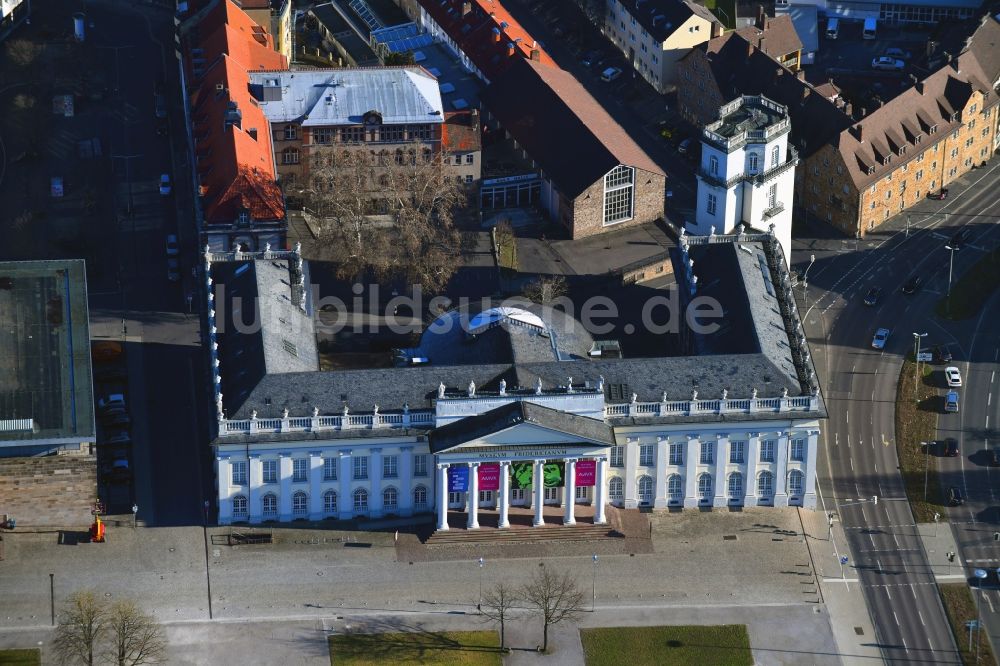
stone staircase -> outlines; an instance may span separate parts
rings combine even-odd
[[[591,541],[601,539],[611,539],[624,538],[624,535],[617,531],[610,525],[595,525],[587,523],[579,523],[575,525],[563,525],[553,524],[536,527],[518,525],[503,529],[491,528],[483,528],[476,530],[470,530],[463,528],[453,528],[445,531],[437,530],[429,536],[424,545],[431,546],[480,543],[506,544],[563,541]]]

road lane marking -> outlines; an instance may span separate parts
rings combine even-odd
[[[918,599],[917,598],[915,587],[911,583],[910,588],[912,595],[913,593],[914,600]],[[921,621],[923,624],[923,621],[921,617]]]
[[[850,466],[852,472],[854,472],[853,458],[849,458]]]
[[[887,595],[890,600],[892,599],[891,593],[888,588],[887,586],[885,590],[885,591]],[[897,617],[897,624],[899,624],[898,619]],[[880,570],[881,569],[881,565],[879,565]]]
[[[845,411],[845,415],[847,423],[849,424],[849,411]]]
[[[899,622],[898,617],[895,611],[893,611],[893,615],[897,626],[901,626]],[[888,589],[887,592],[888,594]],[[905,647],[905,642],[904,645]]]

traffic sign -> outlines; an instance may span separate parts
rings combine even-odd
[[[974,629],[978,629],[980,624],[978,620],[970,620],[965,623],[966,627],[971,630]]]
[[[917,361],[920,362],[928,362],[928,363],[933,361],[933,354],[926,352],[922,352],[917,355]]]

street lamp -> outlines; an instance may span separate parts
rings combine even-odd
[[[485,561],[483,557],[478,558],[479,572],[479,602],[477,605],[477,611],[481,613],[481,608],[483,592],[483,569]]]
[[[815,261],[815,255],[811,253],[810,258],[810,262],[805,271],[803,277],[803,295],[805,295],[807,288],[807,278],[809,270],[812,266]]]
[[[952,285],[953,271],[953,265],[954,251],[962,249],[959,247],[954,247],[946,244],[944,248],[950,252],[949,271],[949,276],[947,296],[947,310],[950,316],[950,301]]]
[[[593,578],[592,601],[592,612],[596,612],[596,588],[597,566],[599,559],[598,555],[594,554],[592,557],[593,567]]]
[[[982,594],[983,584],[988,574],[984,569],[980,569],[976,568],[974,574],[979,581],[978,585],[979,589],[979,598],[977,606],[976,647],[976,661],[979,662],[980,640],[980,632],[982,620],[981,616]],[[971,639],[971,629],[970,631],[970,641]]]
[[[913,335],[915,339],[915,360],[916,366],[914,391],[916,396],[918,389],[918,384],[920,372],[920,363],[919,358],[922,338],[926,337],[929,333],[918,333],[914,332]]]
[[[136,521],[138,508],[137,504],[133,504],[132,506],[133,520],[133,529],[137,528],[136,527]]]

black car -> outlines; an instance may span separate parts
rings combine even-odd
[[[902,293],[909,295],[915,293],[920,287],[923,281],[923,277],[919,275],[913,275],[906,281],[902,287]]]
[[[971,230],[968,226],[963,226],[953,235],[949,242],[949,246],[956,249],[961,247],[971,232]]]
[[[956,486],[951,486],[948,491],[948,500],[950,505],[954,506],[963,505],[965,501],[964,496],[960,488]]]
[[[881,295],[881,288],[877,287],[872,287],[867,293],[864,299],[864,303],[868,306],[873,306],[877,304]]]
[[[932,356],[935,363],[945,363],[950,362],[954,359],[947,346],[939,345],[932,348]]]
[[[939,192],[935,193],[928,193],[927,198],[935,200],[943,200],[947,198],[948,194],[948,188],[942,188]]]
[[[601,56],[601,52],[597,50],[590,50],[585,54],[581,60],[582,65],[589,68],[598,63]]]
[[[959,449],[957,440],[953,438],[949,438],[944,441],[944,455],[950,457],[957,457],[959,454]]]

